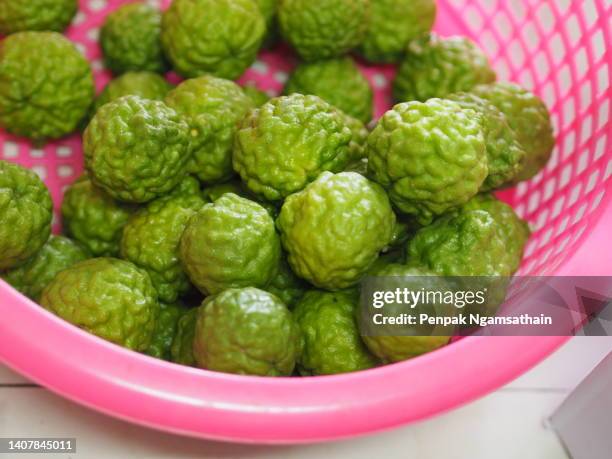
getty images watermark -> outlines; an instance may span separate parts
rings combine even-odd
[[[359,317],[361,333],[370,336],[438,336],[478,334],[508,336],[559,336],[583,334],[594,335],[612,335],[612,277],[476,277],[392,276],[386,277],[367,277],[362,283]]]

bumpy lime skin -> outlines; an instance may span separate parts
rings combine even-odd
[[[200,194],[199,183],[194,177],[188,177],[169,194],[150,202],[131,217],[124,228],[121,243],[121,257],[133,263],[148,272],[162,302],[171,303],[189,290],[191,284],[181,265],[179,258],[179,245],[181,237],[189,221],[198,210],[204,205],[204,201]]]
[[[238,287],[265,287],[275,275],[280,258],[280,241],[275,231],[273,219],[263,207],[252,201],[230,193],[222,196],[213,203],[204,205],[190,221],[182,236],[180,246],[180,258],[191,281],[205,294],[215,294],[229,288]]]
[[[108,15],[100,31],[100,43],[103,53],[106,66],[115,74],[119,74],[131,71],[139,71],[162,72],[168,69],[161,43],[161,12],[155,8],[143,3],[130,3],[122,6]]]
[[[279,265],[277,274],[266,288],[267,291],[277,296],[290,309],[294,307],[308,289],[308,284],[294,274],[284,256]]]
[[[448,99],[455,101],[463,108],[473,110],[480,115],[485,136],[489,173],[482,186],[480,191],[490,191],[504,186],[511,183],[516,179],[526,155],[514,131],[509,125],[506,116],[493,104],[471,93],[458,93],[448,96]]]
[[[94,97],[94,82],[89,64],[72,43],[57,32],[21,32],[9,36],[0,43],[0,126],[14,134],[32,139],[37,142],[60,138],[74,131],[88,112]]]
[[[41,305],[58,316],[87,331],[104,339],[133,350],[145,351],[150,345],[159,312],[159,305],[156,292],[147,273],[128,262],[112,258],[96,258],[78,263],[67,269],[60,272],[43,291],[41,297]]]
[[[472,90],[476,95],[489,101],[505,114],[510,126],[514,131],[520,144],[527,153],[515,181],[528,180],[537,174],[547,163],[552,153],[555,143],[554,131],[551,123],[549,111],[543,101],[531,92],[511,83],[497,83],[489,85],[479,85]]]
[[[196,322],[199,308],[192,308],[182,315],[178,321],[177,327],[170,351],[170,358],[172,362],[187,366],[197,366],[193,352],[193,344],[195,336],[196,326]]]
[[[64,231],[82,245],[95,256],[115,256],[119,254],[119,245],[123,229],[134,209],[116,201],[99,188],[95,187],[87,176],[83,176],[73,184],[65,191],[61,209],[62,214]]]
[[[301,338],[298,326],[290,311],[286,307],[276,296],[255,288],[228,289],[213,297],[207,298],[199,309],[193,346],[195,358],[199,367],[215,371],[239,374],[267,376],[289,376],[293,371],[298,356],[301,350]]]
[[[96,99],[92,108],[92,117],[101,106],[125,96],[131,95],[140,97],[144,99],[157,100],[163,100],[167,94],[172,88],[171,84],[158,74],[151,72],[127,72],[109,83],[102,92]]]
[[[508,243],[505,230],[493,217],[490,213],[483,210],[471,210],[446,215],[438,219],[434,223],[419,230],[414,237],[409,241],[407,250],[408,264],[413,265],[423,266],[442,276],[511,276],[515,267],[514,254],[509,254],[507,249]]]
[[[253,110],[242,120],[235,138],[233,153],[233,166],[249,189],[257,195],[271,201],[279,201],[303,188],[318,177],[322,171],[340,172],[346,167],[351,158],[350,144],[353,136],[344,116],[335,108],[318,97],[294,94],[272,99],[261,107]]]
[[[33,172],[18,165],[0,159],[0,271],[16,267],[24,263],[37,252],[47,241],[51,231],[52,209],[53,204],[48,190],[39,177]]]
[[[187,122],[174,110],[162,102],[143,99],[137,96],[125,96],[101,107],[84,132],[83,147],[86,166],[95,184],[101,187],[111,196],[122,201],[136,203],[144,203],[169,192],[186,176],[188,164],[191,158],[191,139],[198,135],[197,129],[191,129]]]
[[[500,225],[506,243],[505,246],[506,254],[505,258],[508,262],[511,272],[513,273],[518,270],[523,256],[525,246],[530,236],[530,230],[528,224],[517,215],[512,207],[505,203],[497,199],[494,195],[488,193],[484,193],[476,196],[462,206],[461,211],[481,210],[489,213],[494,220]]]
[[[150,356],[169,361],[171,360],[171,347],[177,333],[178,325],[179,321],[188,310],[180,304],[170,304],[160,303],[160,309],[149,347],[146,349],[145,353]]]
[[[34,301],[38,301],[42,290],[52,281],[56,274],[78,262],[85,260],[89,257],[87,252],[79,245],[70,239],[59,236],[51,236],[45,245],[31,258],[24,264],[3,274],[0,273],[0,277],[22,293]]]
[[[436,13],[436,5],[435,0],[371,0],[372,9],[369,28],[363,42],[359,48],[359,53],[368,61],[378,63],[395,63],[401,59],[409,42],[430,31],[435,21]]]
[[[486,147],[480,118],[473,110],[464,110],[455,102],[439,99],[431,99],[426,102],[408,102],[396,105],[392,110],[386,112],[368,138],[368,170],[374,180],[381,184],[388,192],[393,203],[401,212],[414,217],[422,224],[429,224],[434,217],[466,202],[477,193],[488,174]]]
[[[205,76],[185,81],[166,96],[166,104],[188,119],[191,125],[199,131],[199,135],[192,139],[193,156],[189,165],[189,172],[195,175],[204,183],[208,184],[226,181],[234,175],[232,167],[232,149],[234,136],[237,128],[237,124],[254,105],[252,101],[244,92],[240,86],[231,81],[211,76]]]
[[[302,59],[309,61],[324,59],[340,56],[345,54],[363,42],[368,25],[370,16],[370,0],[282,0],[279,5],[278,15],[282,35],[293,47]]]
[[[285,94],[295,93],[316,95],[351,116],[358,119],[363,123],[367,123],[372,119],[373,101],[373,91],[368,81],[351,58],[343,57],[344,58],[331,59],[300,64],[291,75],[284,89]]]
[[[328,292],[312,290],[306,293],[296,306],[293,313],[302,333],[303,341],[303,349],[298,362],[298,369],[301,375],[326,375],[344,373],[367,369],[376,366],[377,360],[366,348],[360,337],[355,317],[358,304],[358,296],[351,292]]]
[[[0,35],[7,35],[18,32],[25,31],[49,31],[62,32],[70,23],[77,12],[78,0],[3,0],[0,4]]]
[[[397,328],[393,326],[385,330],[384,325],[376,325],[376,334],[367,331],[364,327],[365,322],[360,319],[359,324],[363,340],[370,351],[385,363],[392,363],[416,357],[439,348],[447,344],[453,329],[441,327],[438,331],[428,327],[422,328],[410,326],[401,336],[397,334]],[[445,291],[446,287],[440,284],[446,284],[445,280],[435,276],[434,272],[418,267],[413,267],[395,263],[391,263],[370,274],[378,277],[387,278],[379,280],[386,291],[392,291],[396,288],[408,288],[416,291],[424,288],[429,291]],[[385,305],[386,316],[391,316],[401,313],[406,305],[390,303]],[[434,311],[428,311],[429,314],[437,312],[437,308],[443,308],[447,310],[444,315],[450,314],[454,306],[433,305]],[[437,336],[442,332],[446,333],[448,329],[449,336]],[[367,319],[371,320],[372,309],[367,314]],[[367,311],[361,310],[362,314]],[[425,281],[431,279],[430,283]]]
[[[328,290],[341,290],[357,284],[377,258],[379,253],[391,240],[396,219],[386,193],[379,185],[354,172],[345,172],[337,174],[326,172],[302,191],[289,196],[283,204],[277,223],[283,245],[288,254],[289,264],[295,273],[320,288]]]
[[[246,84],[248,85],[243,86],[243,90],[246,95],[252,100],[254,107],[260,107],[269,101],[271,97],[265,92],[250,84]]]
[[[414,40],[410,43],[398,71],[393,87],[394,99],[399,102],[416,100],[423,101],[436,97],[442,97],[455,92],[468,91],[478,84],[495,82],[496,76],[483,52],[471,41],[464,37],[453,37],[441,39],[435,36]]]
[[[164,14],[162,22],[162,45],[175,70],[183,76],[189,78],[200,76],[207,73],[221,78],[236,79],[254,62],[266,31],[265,21],[258,7],[253,0],[175,0]]]

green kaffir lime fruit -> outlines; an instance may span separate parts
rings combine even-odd
[[[485,136],[489,173],[480,190],[486,191],[496,189],[513,182],[517,177],[526,154],[519,142],[514,130],[509,126],[506,116],[493,104],[471,93],[458,93],[448,96],[448,99],[455,101],[463,108],[472,109],[480,115]]]
[[[173,339],[170,351],[170,358],[172,362],[188,366],[196,367],[196,363],[193,351],[193,344],[195,335],[196,323],[199,308],[191,308],[179,318],[174,338]]]
[[[53,204],[48,190],[42,181],[35,173],[16,164],[0,160],[0,271],[16,267],[24,263],[37,252],[41,249],[48,239],[51,231],[52,210]]]
[[[233,154],[233,165],[248,188],[257,195],[271,201],[278,201],[302,189],[324,171],[341,172],[350,161],[352,132],[346,121],[345,116],[332,106],[318,97],[293,94],[272,99],[261,107],[250,112],[240,123],[235,140]]]
[[[137,96],[125,96],[101,107],[94,116],[84,133],[83,146],[86,166],[92,177],[94,183],[102,188],[113,197],[126,202],[143,203],[170,192],[185,176],[191,156],[191,140],[199,135],[197,129],[191,129],[187,122],[174,110],[162,102],[143,99]]]
[[[162,27],[162,42],[165,52],[177,72],[186,77],[193,78],[207,73],[221,78],[236,79],[254,62],[266,31],[265,21],[256,3],[252,0],[174,0],[163,16]]]
[[[294,274],[289,265],[284,257],[282,257],[278,268],[277,274],[266,288],[267,291],[275,295],[282,300],[285,305],[291,309],[295,306],[296,302],[301,298],[308,288],[308,284]]]
[[[5,273],[0,275],[3,279],[32,300],[37,301],[43,289],[52,281],[56,274],[78,262],[82,261],[89,258],[87,252],[79,245],[70,239],[59,236],[51,236],[45,245],[31,258],[24,264]]]
[[[242,88],[246,95],[250,98],[253,103],[253,107],[259,107],[263,105],[270,100],[271,97],[265,92],[259,89],[255,86],[251,84],[247,84]]]
[[[291,75],[284,89],[285,94],[295,93],[316,95],[351,116],[365,123],[371,121],[373,106],[373,92],[368,81],[351,58],[347,57],[338,58],[300,64]]]
[[[336,174],[326,172],[302,191],[289,196],[283,204],[277,223],[283,245],[288,253],[288,260],[294,272],[317,287],[329,290],[340,290],[356,284],[375,261],[379,253],[392,239],[395,217],[387,196],[381,187],[357,173],[347,172]]]
[[[400,303],[386,302],[382,309],[376,309],[370,305],[361,304],[359,312],[360,318],[359,327],[363,340],[370,351],[385,363],[391,363],[413,358],[441,347],[448,343],[454,331],[452,327],[420,325],[373,324],[374,314],[380,314],[384,317],[394,317],[408,312],[409,306]],[[377,288],[381,291],[392,292],[398,289],[406,289],[414,291],[439,292],[453,291],[453,285],[444,279],[436,276],[432,272],[422,268],[417,268],[395,263],[391,263],[370,274],[379,278]],[[416,316],[425,313],[431,316],[440,316],[449,317],[455,314],[456,310],[454,304],[431,304],[422,302],[410,309],[410,315]]]
[[[366,348],[360,337],[356,320],[359,297],[352,292],[328,292],[312,290],[306,293],[296,306],[293,312],[296,320],[301,330],[303,339],[303,347],[301,355],[298,360],[298,370],[303,375],[327,375],[357,371],[374,367],[377,363],[376,358]]]
[[[359,52],[370,62],[393,63],[401,59],[409,42],[429,32],[434,24],[436,13],[436,5],[435,0],[371,0],[372,8],[370,23],[365,39],[359,48]]]
[[[365,36],[370,16],[370,0],[282,0],[279,4],[278,14],[281,32],[286,41],[290,43],[302,59],[312,61],[344,55],[362,42]]]
[[[184,267],[192,282],[205,294],[216,294],[228,288],[252,286],[257,287],[265,287],[276,274],[280,256],[280,243],[274,227],[274,221],[265,209],[257,203],[230,193],[222,196],[213,203],[204,205],[190,221],[182,236],[180,247],[180,257]]]
[[[509,276],[513,273],[515,266],[515,254],[508,251],[508,245],[507,234],[503,227],[489,212],[482,210],[472,210],[455,213],[451,213],[439,218],[430,225],[419,230],[409,242],[407,250],[408,264],[424,267],[441,276]]]
[[[474,111],[462,109],[456,102],[439,99],[431,99],[424,103],[415,101],[399,104],[385,114],[368,137],[368,169],[373,179],[386,188],[393,203],[401,212],[414,217],[422,224],[429,224],[434,217],[466,202],[478,192],[488,173],[486,146],[480,118]]]
[[[78,263],[60,272],[43,291],[41,297],[41,306],[82,329],[116,344],[138,351],[145,351],[150,345],[159,312],[159,305],[156,292],[147,273],[128,262],[112,258],[95,258]]]
[[[157,9],[144,3],[129,3],[122,6],[108,15],[100,31],[100,44],[103,52],[105,64],[113,73],[118,74],[131,71],[139,71],[162,72],[166,70],[167,66],[161,44],[161,12]]]
[[[234,173],[232,166],[232,147],[237,124],[254,105],[250,97],[245,94],[241,87],[231,81],[211,76],[205,76],[185,81],[167,95],[166,101],[168,105],[186,118],[199,132],[199,136],[192,139],[192,148],[194,152],[188,171],[197,176],[203,183],[216,183],[228,180]]]
[[[37,142],[60,138],[74,131],[87,113],[94,97],[94,85],[92,73],[88,62],[71,42],[57,32],[21,32],[11,35],[0,42],[0,126],[10,133],[30,138]]]
[[[157,100],[163,100],[172,87],[163,77],[158,74],[151,72],[127,72],[109,83],[102,92],[96,99],[92,108],[92,117],[101,106],[125,96],[131,95],[140,97],[144,99]]]
[[[472,90],[476,95],[489,101],[505,114],[510,126],[514,131],[520,144],[527,154],[515,181],[528,180],[537,174],[548,162],[555,144],[554,134],[549,112],[543,101],[531,92],[511,83],[496,83],[489,85],[480,85]]]
[[[439,38],[434,35],[411,41],[397,73],[393,86],[394,99],[399,102],[416,100],[423,101],[436,97],[442,97],[455,92],[471,90],[477,84],[494,82],[496,76],[483,52],[471,41],[464,37]]]
[[[95,187],[87,176],[83,176],[67,188],[65,192],[61,209],[62,213],[64,231],[78,242],[95,256],[115,256],[119,254],[119,245],[123,229],[134,209],[116,201],[99,188]]]
[[[0,2],[0,35],[7,35],[18,32],[25,31],[51,31],[62,32],[70,23],[77,12],[78,0],[4,0]]]
[[[199,183],[194,177],[187,177],[169,194],[150,202],[131,217],[124,228],[121,243],[121,257],[131,262],[148,272],[162,302],[170,303],[189,290],[190,283],[180,263],[179,256],[179,245],[182,234],[193,215],[204,205],[204,201],[200,194]]]
[[[184,316],[187,311],[185,307],[178,303],[168,304],[160,303],[160,309],[149,347],[146,349],[145,353],[150,356],[169,361],[171,360],[171,350],[173,342],[177,333],[179,320]]]
[[[500,226],[506,242],[505,247],[506,255],[510,268],[510,270],[513,274],[519,267],[522,259],[525,246],[530,236],[530,230],[528,224],[517,215],[511,206],[497,199],[494,195],[488,193],[484,193],[476,196],[469,201],[462,207],[461,211],[481,210],[489,213]]]
[[[291,375],[301,348],[301,339],[298,327],[291,313],[276,296],[255,288],[248,287],[239,289],[229,289],[215,296],[207,298],[199,309],[196,325],[194,344],[194,356],[199,367],[219,372],[267,376],[286,376]]]

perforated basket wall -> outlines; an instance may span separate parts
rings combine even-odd
[[[531,180],[503,194],[503,198],[514,205],[518,213],[528,219],[534,231],[521,269],[524,274],[554,274],[556,268],[597,222],[601,203],[612,198],[605,190],[612,174],[610,83],[612,32],[612,4],[607,0],[522,0],[438,0],[439,10],[436,31],[442,35],[464,34],[478,42],[492,59],[500,80],[516,81],[539,94],[550,108],[557,135],[557,146],[547,168]],[[37,149],[20,139],[0,132],[0,158],[17,162],[35,170],[51,189],[57,210],[63,189],[79,175],[83,167],[79,135]],[[108,13],[127,1],[117,0],[81,0],[81,10],[67,34],[88,57],[95,72],[98,90],[110,79],[103,67],[97,42],[99,28]],[[264,53],[243,78],[274,94],[280,91],[293,64],[287,53]],[[375,89],[377,116],[390,107],[390,83],[394,74],[393,66],[375,67],[362,66]],[[55,218],[55,229],[59,229],[59,219]]]

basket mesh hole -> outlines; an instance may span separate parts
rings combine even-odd
[[[19,146],[15,143],[10,141],[6,141],[3,146],[3,155],[6,159],[10,159],[17,158],[19,154]]]
[[[556,179],[552,176],[546,183],[544,189],[543,199],[544,201],[548,201],[553,195],[556,189]]]
[[[598,129],[603,129],[606,124],[608,123],[610,110],[609,103],[608,101],[603,101],[605,102],[602,102],[599,108],[598,115]]]
[[[89,8],[93,11],[99,11],[103,9],[107,6],[107,1],[105,0],[90,0],[89,3]]]
[[[604,67],[601,67],[598,71],[598,95],[604,95],[607,90],[609,87],[609,70]]]
[[[561,37],[560,33],[555,33],[552,38],[550,42],[550,49],[552,57],[553,63],[556,65],[562,62],[566,55],[566,50]]]
[[[543,3],[541,7],[537,11],[537,15],[540,24],[544,32],[548,33],[553,29],[554,23],[554,17],[552,12],[548,4]]]
[[[567,20],[568,30],[567,34],[569,39],[570,44],[573,46],[577,43],[581,36],[581,30],[579,26],[578,21],[575,15],[571,15]]]
[[[39,165],[35,165],[30,168],[42,179],[40,180],[46,180],[47,178],[47,169],[45,166]]]
[[[598,9],[596,5],[594,0],[584,0],[583,7],[582,11],[583,11],[587,26],[589,28],[594,25],[597,20],[599,16]],[[600,3],[606,3],[605,1],[603,2],[597,2]]]
[[[560,214],[564,206],[565,202],[565,197],[562,195],[555,201],[554,206],[552,212],[552,218],[557,218]]]
[[[581,192],[582,186],[579,182],[572,189],[568,199],[567,206],[570,207],[574,205],[576,203]]]
[[[587,115],[584,119],[581,126],[581,138],[582,142],[580,142],[584,145],[591,137],[592,131],[592,117],[591,115]]]
[[[595,170],[589,177],[587,184],[585,188],[585,193],[589,193],[594,189],[600,174],[600,170]]]
[[[502,39],[506,40],[510,37],[511,29],[511,25],[505,13],[501,12],[495,16],[494,20],[495,26],[499,35],[500,35]]]
[[[482,17],[480,13],[477,9],[472,6],[468,6],[465,11],[465,18],[467,22],[471,29],[476,30],[480,30],[483,25],[483,21]]]
[[[72,150],[70,147],[66,146],[59,146],[56,150],[56,152],[57,156],[63,158],[70,157],[72,154]]]
[[[566,187],[570,181],[572,174],[572,165],[568,163],[563,169],[561,173],[561,177],[559,183],[559,189],[562,189]]]

